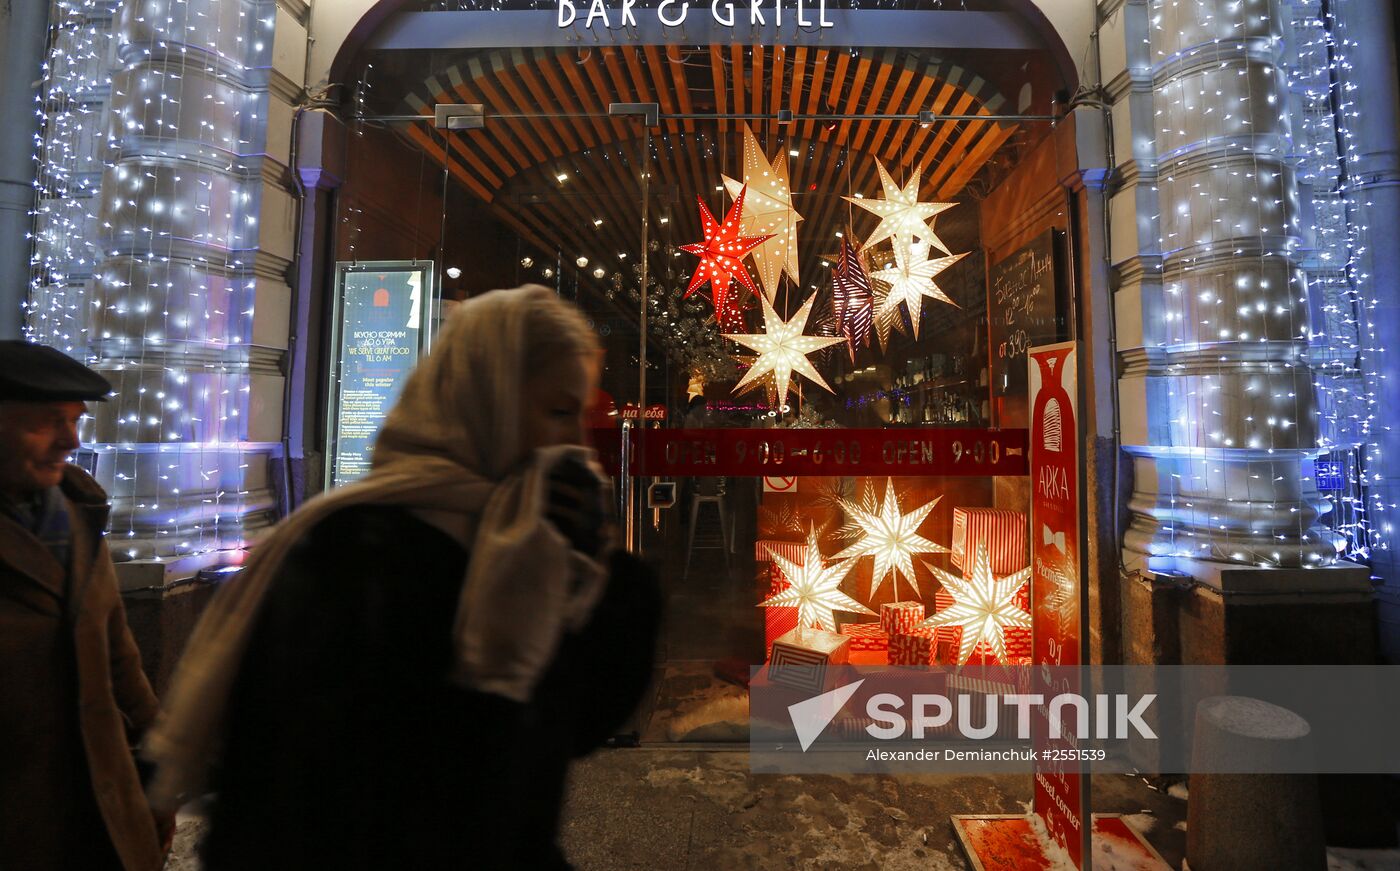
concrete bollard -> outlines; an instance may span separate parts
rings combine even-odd
[[[1325,871],[1327,864],[1318,783],[1316,774],[1259,773],[1297,768],[1299,758],[1311,758],[1309,723],[1296,713],[1261,700],[1235,696],[1217,696],[1201,700],[1196,709],[1192,770],[1204,772],[1189,775],[1187,858],[1190,871]]]

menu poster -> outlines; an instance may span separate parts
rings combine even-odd
[[[1031,488],[1033,692],[1050,696],[1080,692],[1077,666],[1084,665],[1081,556],[1077,350],[1073,341],[1030,348],[1028,354],[1031,419],[1029,458]],[[1038,721],[1034,739],[1038,759],[1034,776],[1034,810],[1043,820],[1050,836],[1065,849],[1077,869],[1083,867],[1088,834],[1088,776],[1079,763],[1060,761],[1075,756],[1076,742],[1072,736],[1051,739],[1047,721]]]
[[[327,483],[330,488],[354,481],[369,472],[373,444],[385,418],[425,349],[432,284],[432,264],[425,261],[338,263],[328,432],[330,443]]]

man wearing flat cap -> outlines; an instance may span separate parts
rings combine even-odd
[[[0,868],[30,871],[157,871],[164,863],[162,843],[171,823],[154,819],[146,802],[132,752],[159,709],[127,624],[113,567],[103,535],[109,511],[107,496],[91,477],[67,460],[79,446],[77,425],[89,401],[102,401],[112,390],[105,379],[57,350],[20,341],[0,341]]]

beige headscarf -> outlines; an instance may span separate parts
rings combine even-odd
[[[209,766],[218,753],[227,704],[261,604],[288,553],[321,519],[346,506],[366,503],[405,506],[470,547],[471,555],[454,625],[457,683],[524,702],[528,699],[566,631],[580,627],[589,616],[604,584],[601,567],[571,549],[565,538],[544,518],[548,472],[567,455],[591,461],[592,453],[578,447],[554,447],[523,456],[521,422],[525,376],[526,314],[535,306],[560,304],[552,291],[537,285],[491,292],[458,306],[435,341],[434,350],[412,374],[377,439],[371,472],[360,481],[313,499],[288,517],[255,550],[245,570],[217,594],[197,626],[176,671],[163,713],[148,737],[143,752],[158,767],[147,797],[158,810],[172,810],[205,789]]]

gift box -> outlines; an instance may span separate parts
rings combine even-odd
[[[887,651],[889,646],[889,637],[880,624],[873,623],[848,623],[840,626],[840,633],[851,638],[851,652],[864,651]]]
[[[766,539],[757,539],[755,543],[755,559],[760,562],[771,562],[773,553],[798,565],[804,563],[806,550],[805,540],[801,541],[793,541]]]
[[[800,627],[790,631],[774,641],[768,666],[768,678],[772,683],[810,692],[821,692],[825,688],[831,667],[848,664],[851,639],[847,636],[807,627]]]
[[[921,622],[925,619],[925,608],[921,601],[901,601],[882,604],[880,611],[880,625],[884,632],[891,637],[911,631]]]
[[[768,606],[764,608],[765,632],[765,662],[771,657],[772,646],[774,641],[798,626],[799,608],[794,606]],[[769,575],[770,583],[768,595],[764,597],[765,601],[787,589],[790,585],[775,565],[770,567]]]
[[[959,570],[966,571],[968,555],[975,553],[979,544],[985,544],[988,550],[993,575],[1005,576],[1028,566],[1027,519],[1023,512],[1000,509],[954,508],[951,547],[951,564]]]
[[[915,628],[909,632],[890,636],[889,649],[889,665],[903,665],[907,666],[928,665],[934,663],[937,644],[935,631],[927,628]]]

